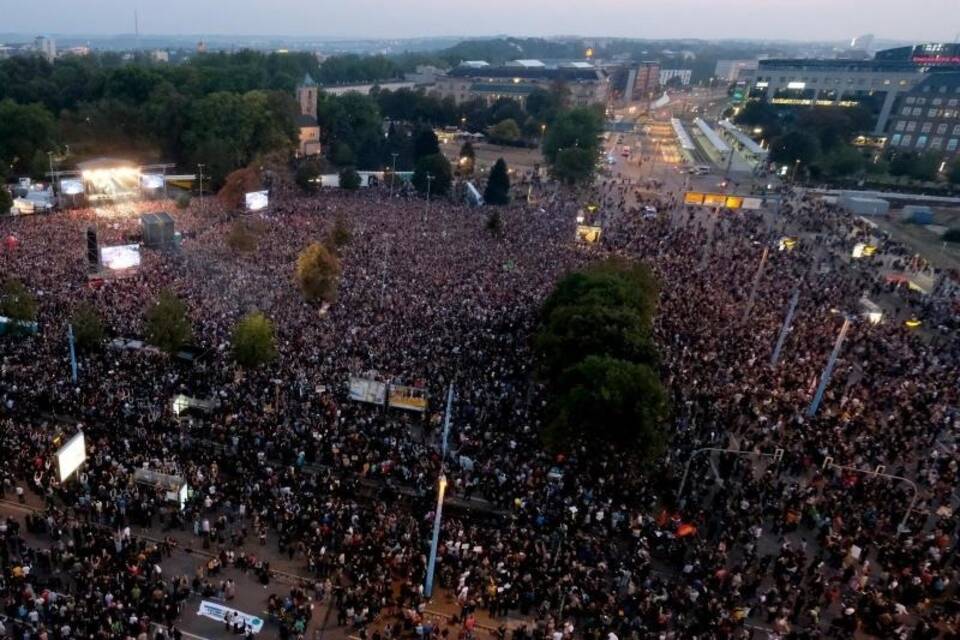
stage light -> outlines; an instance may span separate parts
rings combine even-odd
[[[150,189],[150,190],[162,188],[164,185],[164,178],[162,175],[154,174],[142,174],[140,177],[141,184],[144,189]]]
[[[83,183],[79,180],[62,180],[60,185],[61,193],[65,195],[77,195],[83,193]]]

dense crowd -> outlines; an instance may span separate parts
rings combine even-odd
[[[258,549],[269,538],[334,605],[338,624],[385,638],[401,633],[441,636],[450,630],[430,623],[423,588],[438,473],[444,467],[453,501],[442,522],[436,583],[459,603],[458,633],[475,634],[478,608],[497,621],[513,611],[527,621],[512,631],[514,638],[852,638],[858,632],[884,638],[958,637],[960,621],[956,595],[958,343],[938,332],[956,326],[957,290],[948,275],[909,259],[896,244],[813,197],[785,191],[776,212],[701,212],[678,206],[676,198],[611,178],[578,195],[546,185],[503,212],[503,232],[490,233],[482,210],[380,192],[284,194],[256,219],[257,249],[241,255],[225,242],[237,216],[212,201],[173,212],[182,240],[176,252],[145,251],[140,269],[124,278],[90,279],[83,236],[95,224],[102,246],[137,240],[141,214],[165,203],[127,204],[0,220],[0,237],[16,237],[0,254],[0,273],[21,279],[39,300],[39,334],[3,339],[1,375],[3,486],[8,499],[25,491],[42,497],[47,511],[32,524],[51,544],[35,550],[24,542],[13,519],[4,528],[2,600],[8,618],[28,623],[21,638],[122,637],[169,632],[191,592],[228,598],[232,587],[207,578],[161,575],[164,548],[130,536],[130,526],[191,531],[225,565],[244,566],[269,583],[270,566]],[[582,447],[551,454],[539,442],[544,391],[533,379],[530,341],[540,303],[563,273],[610,253],[648,261],[662,284],[655,330],[672,409],[665,455],[650,463],[620,449],[599,458]],[[143,310],[166,287],[187,302],[200,358],[184,364],[147,348],[80,354],[78,383],[71,381],[65,327],[76,305],[89,301],[104,315],[111,337],[143,337]],[[323,238],[339,218],[347,221],[353,239],[343,247],[339,299],[326,310],[305,302],[293,280],[293,264],[306,243]],[[241,370],[230,361],[230,331],[252,308],[263,311],[277,327],[279,358],[262,368]],[[350,401],[345,383],[353,375],[423,387],[431,400],[426,415]],[[863,296],[889,307],[886,322],[854,321],[818,413],[805,412],[846,312],[856,314]],[[74,479],[57,482],[54,437],[80,426],[87,437],[89,459]],[[309,598],[299,592],[269,601],[283,637],[302,635],[311,616]],[[138,467],[185,478],[192,492],[184,511],[166,501],[163,489],[134,482]],[[578,207],[596,203],[605,233],[596,247],[573,242]],[[886,276],[894,269],[928,270],[936,280],[935,294],[920,298]],[[171,406],[175,394],[218,400],[213,413],[176,419]],[[793,290],[801,299],[778,364],[769,362]],[[451,383],[456,391],[447,459],[439,447],[445,395]],[[875,260],[853,261],[849,249],[867,239],[881,245]],[[896,310],[924,318],[923,334],[904,329]],[[777,245],[784,234],[798,237],[792,251]],[[707,446],[737,453],[695,454]]]

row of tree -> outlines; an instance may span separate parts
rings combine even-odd
[[[660,424],[667,411],[667,398],[657,373],[658,357],[652,338],[652,326],[659,286],[646,265],[613,258],[570,274],[560,281],[542,306],[540,326],[534,341],[540,372],[548,390],[548,420],[544,435],[546,442],[556,448],[603,444],[632,447],[643,456],[654,456],[662,448],[664,437]]]

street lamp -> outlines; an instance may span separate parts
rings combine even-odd
[[[396,166],[398,154],[397,152],[391,152],[392,160],[393,160],[391,178],[390,195],[392,199],[396,178]]]
[[[845,339],[853,320],[851,315],[845,313],[843,323],[825,367],[820,377],[820,380],[813,399],[806,412],[807,417],[813,417],[816,413],[822,400],[823,395],[832,375],[837,360]]]
[[[434,522],[431,547],[424,588],[425,596],[428,598],[432,597],[434,577],[439,540],[442,516],[442,510],[447,480],[442,471],[439,478],[437,503],[434,516]]]

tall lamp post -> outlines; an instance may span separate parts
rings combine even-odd
[[[441,473],[439,479],[437,505],[435,510],[431,549],[428,564],[424,587],[425,597],[432,598],[436,560],[438,548],[442,516],[442,509],[447,482],[445,474]]]
[[[396,171],[397,159],[399,154],[395,152],[391,152],[392,160],[392,169],[391,178],[390,193],[391,199],[394,192],[394,188],[396,181]]]
[[[433,174],[428,172],[426,175],[427,184],[426,201],[424,213],[424,222],[426,222],[429,212],[430,205],[431,187],[434,178]]]
[[[821,375],[820,380],[813,399],[806,412],[807,417],[813,417],[816,413],[822,400],[823,395],[832,375],[837,360],[847,334],[853,319],[849,315],[845,315],[844,320],[827,363]]]
[[[200,208],[203,212],[203,170],[204,164],[198,162],[199,178],[199,188]]]

